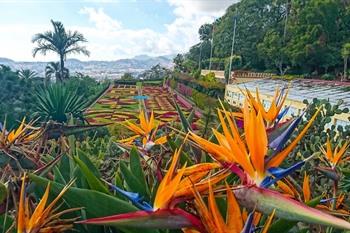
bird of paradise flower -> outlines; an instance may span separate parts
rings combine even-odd
[[[195,186],[197,190],[203,192],[208,190],[208,182],[218,183],[230,174],[227,172],[222,172],[215,175],[211,176],[211,180],[201,180],[210,170],[219,167],[219,165],[214,163],[207,163],[186,167],[186,164],[179,169],[175,169],[181,153],[181,148],[175,151],[171,164],[165,175],[159,185],[154,200],[153,205],[144,202],[137,193],[132,193],[121,190],[115,186],[114,188],[130,200],[137,206],[143,210],[131,213],[128,213],[105,217],[90,219],[78,222],[85,224],[89,224],[110,225],[115,226],[126,225],[136,227],[177,229],[193,227],[203,232],[205,232],[202,222],[195,216],[176,206],[181,200],[193,198],[193,194],[191,191],[191,187]],[[191,182],[196,182],[195,184]]]
[[[138,146],[140,146],[147,151],[151,149],[154,145],[161,145],[167,142],[167,138],[166,134],[165,136],[158,137],[157,133],[159,126],[155,120],[153,110],[149,119],[144,111],[140,111],[138,119],[140,124],[138,125],[133,123],[127,120],[124,124],[129,130],[133,131],[136,135],[130,137],[125,139],[119,140],[120,143],[124,143],[128,145],[135,144]]]
[[[22,179],[22,183],[20,193],[20,197],[17,214],[17,233],[60,233],[73,228],[73,224],[78,218],[62,219],[61,216],[68,213],[81,209],[82,208],[73,208],[64,210],[60,212],[57,212],[57,208],[54,207],[60,199],[73,183],[73,181],[67,184],[62,190],[56,198],[50,203],[48,203],[48,200],[50,188],[50,182],[47,186],[44,194],[34,210],[32,212],[30,201],[28,197],[27,198],[25,192],[26,186],[26,174],[24,174]]]

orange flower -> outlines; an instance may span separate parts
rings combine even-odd
[[[213,132],[218,142],[218,144],[209,141],[191,132],[189,137],[204,150],[211,154],[214,159],[222,163],[239,164],[249,177],[251,181],[258,185],[261,183],[268,174],[267,170],[272,167],[278,167],[293,149],[305,134],[307,130],[315,119],[321,109],[318,110],[311,119],[306,126],[292,142],[269,160],[266,160],[268,145],[268,140],[264,121],[261,112],[256,112],[255,108],[250,108],[248,103],[246,100],[243,107],[244,125],[244,137],[241,136],[230,113],[224,110],[217,113],[222,126],[223,134],[214,129]]]
[[[256,98],[254,98],[250,91],[246,89],[246,93],[245,94],[247,99],[249,103],[257,112],[261,112],[263,119],[269,124],[274,123],[283,106],[288,94],[288,89],[283,95],[283,91],[279,90],[279,88],[276,89],[274,96],[271,102],[271,104],[268,110],[265,110],[264,105],[262,102],[260,97],[258,88],[256,88]]]
[[[25,197],[25,182],[26,174],[24,174],[22,183],[21,187],[20,198],[18,207],[17,220],[17,233],[33,233],[37,232],[48,233],[59,233],[71,229],[76,218],[72,219],[59,219],[62,215],[79,209],[81,208],[75,208],[64,210],[60,212],[56,213],[57,209],[54,208],[56,204],[63,195],[69,188],[73,183],[73,181],[65,186],[60,193],[51,203],[47,205],[48,197],[49,197],[50,183],[47,186],[45,193],[36,207],[34,211],[31,211],[30,206],[30,201],[28,197]]]
[[[162,180],[158,188],[155,198],[153,206],[154,210],[160,209],[168,207],[175,194],[177,190],[183,175],[184,174],[186,165],[175,174],[175,171],[179,156],[180,156],[181,150],[176,150],[173,157],[170,167],[168,171]]]
[[[133,144],[136,139],[141,139],[143,147],[147,151],[153,147],[155,145],[159,145],[163,144],[167,142],[167,136],[163,136],[158,138],[156,138],[157,128],[158,130],[158,124],[155,122],[153,110],[152,112],[149,121],[147,118],[146,114],[142,111],[140,111],[139,118],[140,124],[139,126],[135,124],[128,121],[124,124],[129,130],[133,131],[136,135],[133,136],[125,139],[119,140],[120,143]]]
[[[3,149],[8,148],[12,145],[19,144],[24,144],[29,142],[35,139],[41,134],[41,130],[32,126],[33,122],[31,122],[27,124],[25,123],[25,119],[24,117],[21,123],[17,129],[13,129],[12,131],[8,132],[6,131],[6,127],[4,126],[2,130],[2,132],[0,132],[0,149]]]
[[[324,154],[327,160],[330,164],[333,170],[341,160],[342,156],[344,156],[345,155],[350,144],[350,141],[345,142],[341,148],[339,150],[339,145],[336,146],[334,150],[335,151],[332,151],[332,147],[329,138],[327,138],[326,148],[325,150],[322,146],[321,149],[322,153]]]
[[[202,222],[206,229],[208,233],[239,233],[243,231],[244,225],[244,218],[239,205],[230,187],[226,183],[226,194],[227,206],[226,221],[222,216],[216,203],[214,194],[213,189],[209,182],[208,206],[207,206],[197,190],[194,188],[192,188],[195,198],[195,205]],[[274,210],[273,212],[265,223],[265,225],[262,231],[264,233],[266,233],[271,223],[274,216]],[[188,228],[183,231],[186,233],[191,232]]]
[[[311,197],[311,193],[310,186],[309,176],[308,176],[305,171],[304,177],[303,186],[304,202],[306,202],[310,201]]]

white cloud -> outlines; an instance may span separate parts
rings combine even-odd
[[[168,0],[169,4],[175,7],[175,14],[181,17],[186,17],[184,18],[190,17],[194,15],[208,15],[216,17],[223,14],[224,13],[226,8],[234,3],[240,1],[238,0]]]
[[[174,8],[174,13],[176,17],[173,22],[165,25],[165,32],[158,32],[148,28],[138,29],[129,29],[124,27],[122,23],[106,14],[102,8],[83,7],[78,13],[84,15],[94,25],[91,27],[83,27],[65,23],[66,28],[72,30],[77,30],[82,33],[88,40],[87,47],[91,52],[91,57],[89,58],[80,55],[70,56],[84,60],[92,59],[95,60],[114,60],[122,58],[129,58],[141,54],[153,55],[153,56],[177,53],[188,51],[189,47],[199,42],[198,34],[198,30],[201,25],[205,23],[211,23],[216,18],[222,15],[227,7],[236,0],[167,0],[170,5]],[[2,45],[7,44],[0,51],[0,57],[8,57],[17,60],[33,60],[30,52],[34,46],[31,42],[31,36],[38,32],[49,30],[51,25],[22,25],[14,25],[0,26],[0,35],[3,35],[1,39]],[[39,56],[34,60],[48,60],[57,59],[53,53],[46,56]],[[86,0],[89,1],[98,1],[96,0]]]
[[[111,17],[104,13],[103,9],[101,8],[100,8],[97,10],[93,8],[85,7],[78,12],[81,14],[86,14],[89,16],[89,20],[95,24],[98,29],[105,30],[114,31],[112,30],[117,30],[121,29],[122,25],[119,21],[112,19]]]

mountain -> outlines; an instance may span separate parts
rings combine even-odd
[[[168,68],[173,68],[172,55],[153,57],[146,55],[139,55],[129,59],[121,59],[113,61],[81,61],[77,59],[67,59],[65,66],[69,69],[71,74],[73,74],[76,72],[82,73],[88,75],[97,79],[109,78],[110,79],[116,79],[120,78],[123,74],[127,72],[132,74],[137,75],[149,69],[158,64],[163,67]],[[10,59],[6,58],[0,58],[0,64],[10,66],[14,70],[25,69],[29,69],[37,72],[39,75],[44,76],[45,65],[49,62],[28,62],[14,61]]]

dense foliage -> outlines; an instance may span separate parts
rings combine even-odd
[[[293,0],[243,0],[228,8],[224,15],[211,24],[205,24],[199,30],[200,43],[193,46],[187,54],[177,56],[174,61],[178,69],[185,71],[201,68],[208,69],[211,46],[211,37],[213,41],[212,69],[228,69],[226,59],[230,57],[234,23],[235,18],[237,22],[236,35],[234,49],[234,54],[241,57],[241,61],[233,65],[233,69],[248,69],[262,71],[271,71],[281,74],[285,73],[302,74],[320,77],[323,73],[331,73],[335,76],[339,76],[347,70],[348,48],[350,33],[350,6],[348,1],[332,0],[309,0],[305,1]]]
[[[0,66],[0,83],[1,81],[0,90],[0,122],[4,122],[5,118],[8,126],[10,127],[16,124],[25,116],[30,117],[34,111],[35,103],[35,98],[33,94],[36,88],[44,85],[43,80],[39,78],[26,78],[20,77],[19,72],[12,71],[9,67],[5,66]]]
[[[36,112],[38,107],[38,101],[36,96],[37,90],[46,90],[51,83],[40,77],[33,77],[25,78],[23,75],[23,71],[12,71],[8,66],[0,66],[0,79],[2,84],[0,86],[0,97],[1,101],[0,106],[0,122],[4,122],[6,117],[7,127],[11,128],[17,125],[25,115],[28,119],[32,119],[35,117],[34,112]],[[108,87],[109,83],[105,82],[101,83],[90,77],[81,74],[77,74],[69,78],[63,85],[68,91],[73,92],[85,102],[89,103],[95,99],[104,89]],[[30,71],[24,71],[30,74]]]

